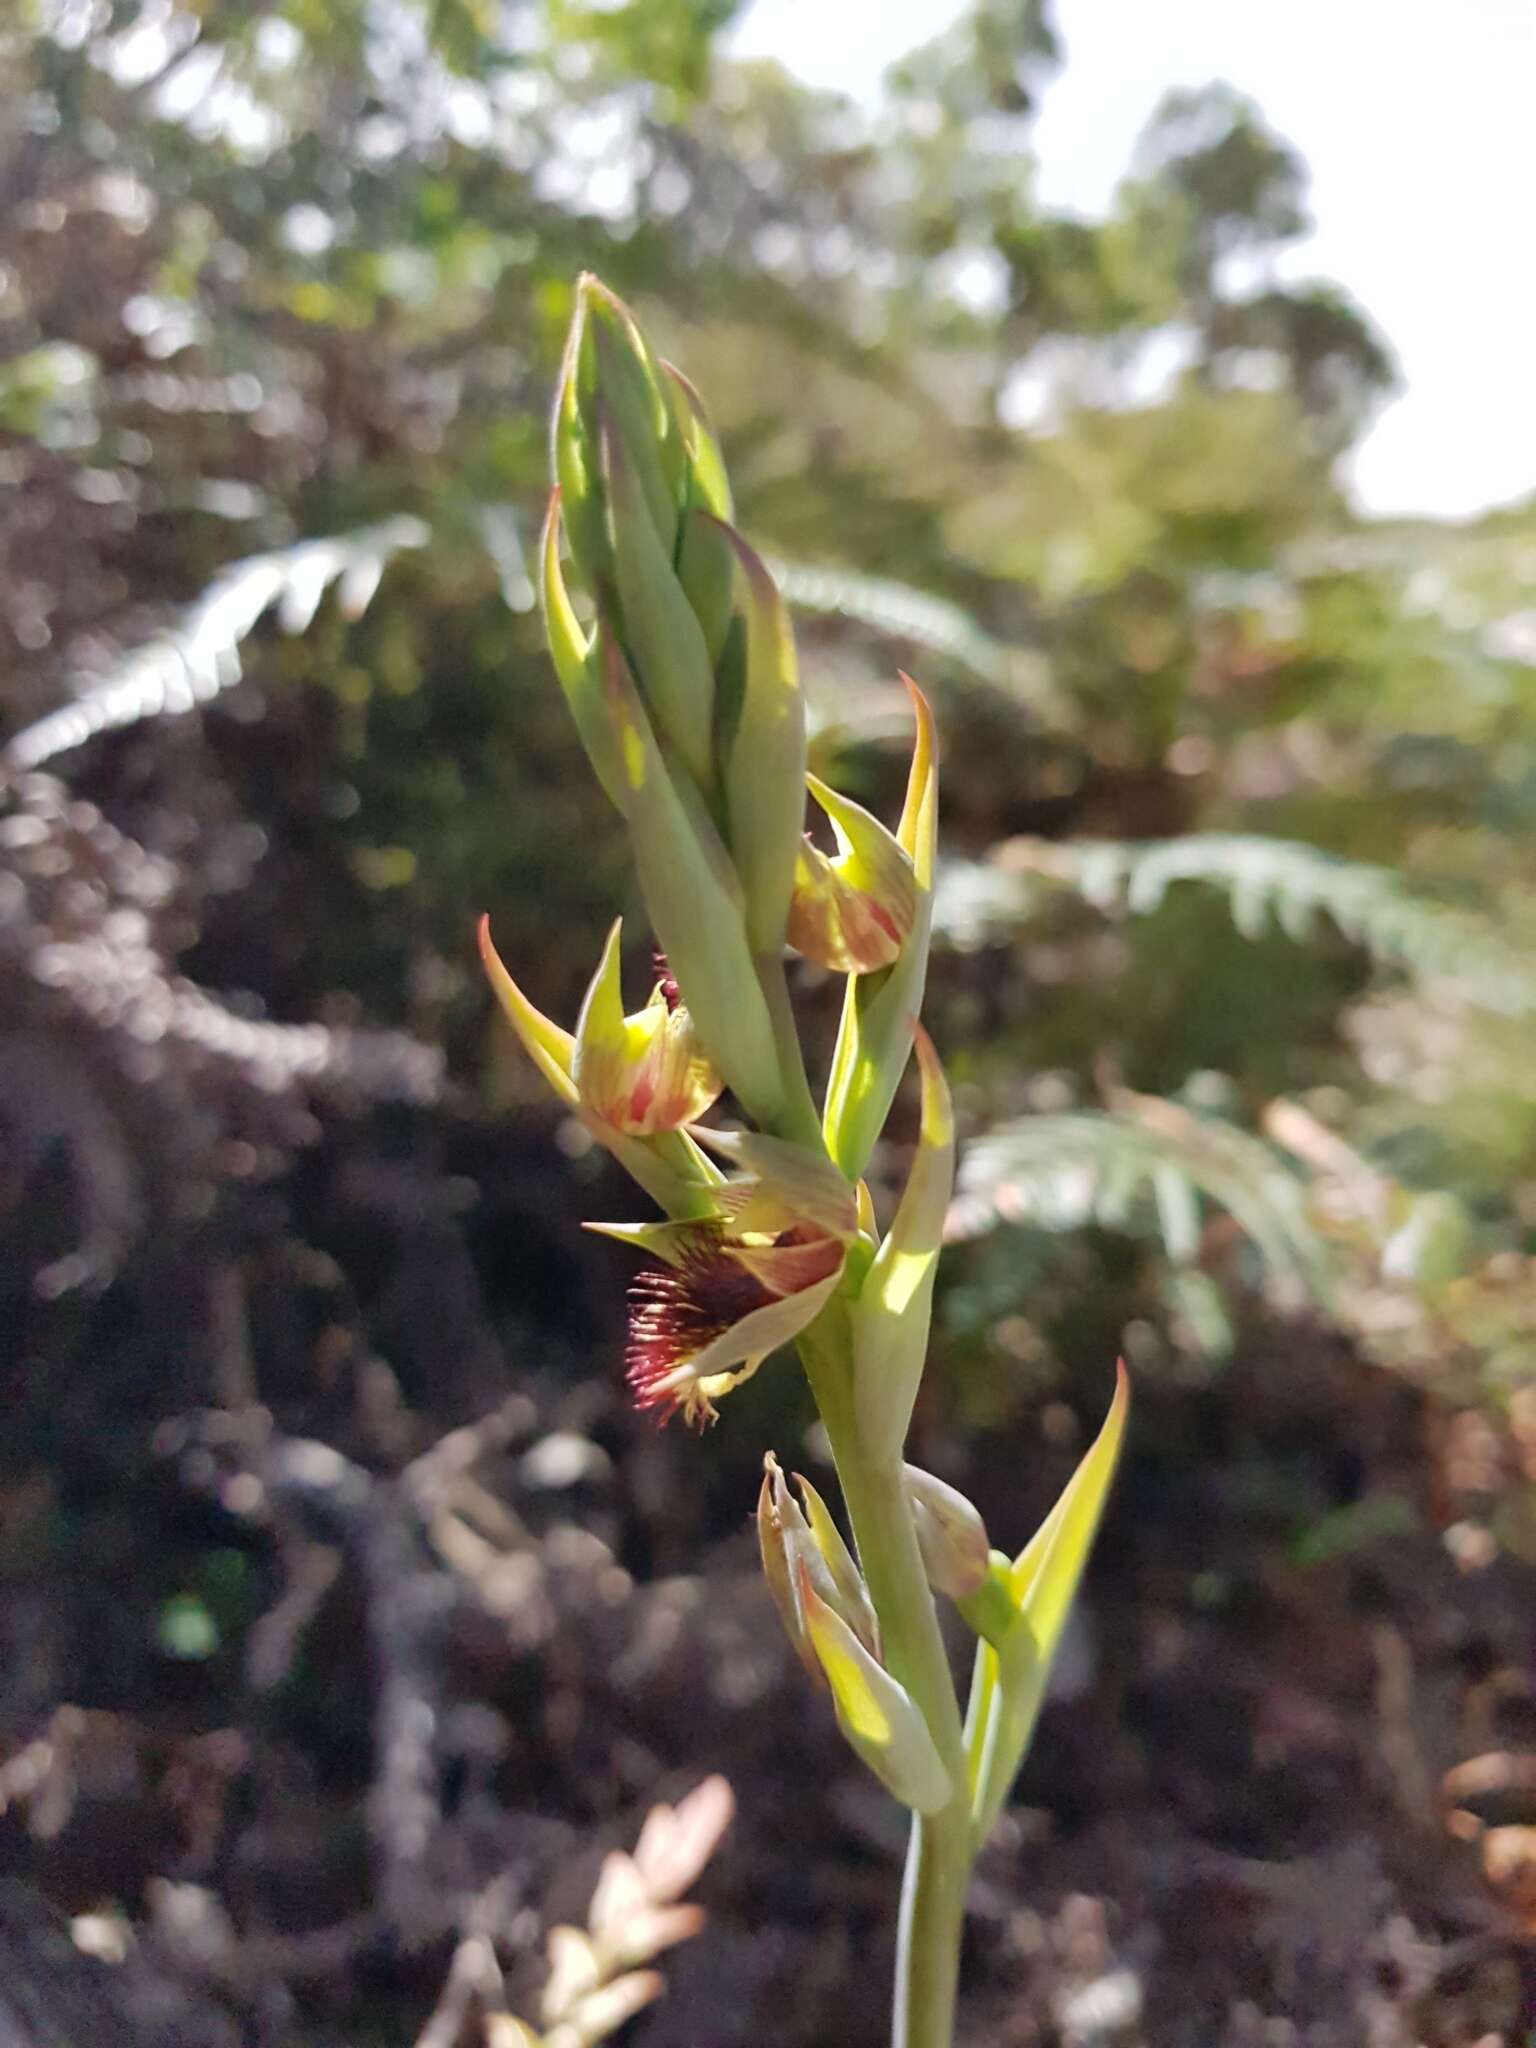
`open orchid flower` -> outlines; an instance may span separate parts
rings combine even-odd
[[[836,1238],[811,1236],[802,1226],[773,1237],[732,1238],[721,1228],[704,1223],[676,1226],[669,1261],[638,1276],[630,1288],[626,1376],[637,1407],[661,1410],[662,1420],[680,1412],[686,1421],[702,1427],[716,1417],[715,1401],[755,1373],[763,1358],[803,1330],[828,1299],[842,1272],[847,1247]]]
[[[715,1418],[715,1402],[754,1373],[767,1355],[805,1330],[836,1288],[858,1225],[856,1194],[829,1163],[757,1134],[694,1129],[693,1136],[746,1167],[746,1173],[712,1190],[716,1215],[694,1222],[587,1226],[651,1253],[661,1262],[638,1275],[630,1289],[626,1375],[636,1406],[703,1426]]]

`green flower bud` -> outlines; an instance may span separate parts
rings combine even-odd
[[[850,1746],[903,1804],[920,1813],[937,1813],[953,1796],[949,1778],[922,1713],[900,1683],[878,1662],[851,1627],[821,1593],[803,1561],[797,1568],[797,1588],[800,1610],[811,1647],[831,1689],[839,1725]]]
[[[664,739],[673,745],[701,790],[709,790],[713,781],[712,732],[715,680],[704,633],[674,569],[671,548],[658,537],[642,498],[639,478],[624,438],[604,426],[600,444],[611,522],[614,573],[624,640],[644,699]]]
[[[956,1602],[964,1602],[979,1591],[987,1576],[990,1551],[987,1533],[980,1513],[964,1495],[931,1474],[909,1464],[903,1470],[917,1537],[931,1586]]]
[[[784,1093],[772,1023],[747,943],[741,885],[703,805],[686,778],[671,776],[621,654],[604,636],[602,647],[605,697],[623,775],[622,806],[631,833],[642,889],[656,935],[683,993],[703,1045],[754,1121],[772,1129],[784,1114]]]
[[[687,457],[687,502],[682,521],[677,559],[678,577],[704,632],[711,664],[718,673],[734,614],[734,554],[715,522],[729,522],[732,516],[732,500],[723,457],[695,388],[683,374],[664,361],[661,366],[663,383]]]
[[[813,1649],[804,1616],[801,1592],[802,1569],[825,1602],[837,1612],[872,1655],[878,1656],[878,1627],[863,1579],[822,1499],[804,1479],[795,1477],[805,1502],[804,1510],[794,1499],[771,1452],[765,1458],[765,1477],[759,1499],[757,1518],[759,1544],[770,1589],[791,1642],[814,1679],[823,1683],[825,1675]]]
[[[762,560],[731,527],[715,525],[736,557],[741,633],[739,678],[722,680],[721,733],[728,840],[745,896],[749,944],[754,952],[777,955],[783,946],[804,821],[805,725],[793,636],[786,608]],[[736,704],[729,703],[731,679],[740,683]]]
[[[735,557],[721,522],[706,511],[691,506],[683,517],[676,575],[702,630],[711,666],[717,678],[716,719],[720,718],[724,709],[720,684],[722,668],[737,617],[735,609]]]
[[[564,498],[574,560],[579,576],[599,599],[610,599],[617,591],[610,514],[603,475],[602,446],[605,430],[622,440],[651,529],[665,555],[671,556],[684,497],[686,455],[672,411],[643,338],[627,308],[590,273],[580,278],[552,421],[552,464]]]
[[[687,456],[687,500],[725,522],[733,517],[732,498],[724,459],[701,398],[691,381],[670,362],[660,361],[663,394],[670,405],[679,438]]]

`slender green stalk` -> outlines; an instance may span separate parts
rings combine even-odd
[[[818,1155],[822,1151],[821,1118],[809,1088],[797,1025],[790,1000],[784,961],[781,953],[755,955],[754,964],[772,1026],[785,1095],[784,1126],[777,1134],[797,1141]]]
[[[948,1805],[931,1816],[914,1815],[902,1896],[891,2048],[951,2048],[962,1929],[972,1854],[968,1789],[960,1714],[950,1667],[917,1539],[899,1457],[883,1463],[869,1456],[855,1423],[851,1354],[845,1309],[835,1300],[799,1339],[800,1351],[832,1448],[861,1563],[880,1625],[883,1661],[921,1710],[955,1791]]]

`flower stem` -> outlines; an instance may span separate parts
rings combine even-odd
[[[757,954],[754,963],[772,1024],[785,1096],[783,1123],[775,1134],[798,1142],[817,1154],[823,1150],[821,1120],[811,1094],[788,988],[783,957],[779,954]]]
[[[871,1458],[860,1439],[853,1399],[853,1363],[845,1308],[835,1300],[799,1339],[801,1354],[832,1448],[866,1582],[879,1620],[883,1661],[922,1712],[954,1789],[949,1803],[936,1814],[913,1817],[900,1914],[891,2048],[951,2048],[960,1951],[971,1858],[968,1791],[959,1706],[933,1600],[919,1550],[899,1458],[884,1462]]]

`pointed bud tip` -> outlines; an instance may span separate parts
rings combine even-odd
[[[898,677],[907,691],[915,713],[920,723],[931,729],[933,724],[933,715],[930,701],[926,694],[906,671],[898,669]]]
[[[954,1123],[952,1101],[943,1067],[929,1034],[919,1019],[912,1020],[912,1034],[921,1077],[921,1141],[930,1146],[945,1146],[953,1143]]]

